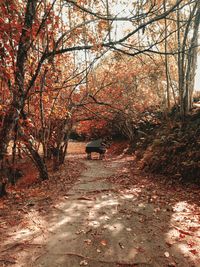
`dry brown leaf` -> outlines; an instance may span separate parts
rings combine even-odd
[[[105,240],[101,240],[100,244],[101,242],[101,245],[106,246],[107,245],[107,241]]]

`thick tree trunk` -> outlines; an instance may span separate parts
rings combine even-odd
[[[64,164],[65,158],[67,152],[69,137],[63,147],[63,154],[61,159],[60,160],[60,164]]]
[[[23,109],[25,101],[24,96],[24,80],[25,72],[24,68],[27,57],[27,54],[30,47],[31,39],[31,35],[27,33],[31,30],[33,22],[35,17],[37,0],[28,0],[26,8],[24,25],[23,26],[21,35],[18,47],[16,67],[15,82],[15,86],[12,91],[13,93],[13,101],[11,104],[10,108],[5,116],[4,123],[0,132],[0,159],[2,159],[6,153],[7,147],[9,143],[12,132],[19,118],[20,113]]]
[[[12,104],[4,119],[3,127],[2,128],[0,134],[0,159],[2,160],[4,157],[7,151],[7,147],[11,138],[11,133],[15,126],[19,116],[19,112]]]
[[[66,137],[64,141],[62,138],[62,142],[59,143],[56,149],[56,153],[57,152],[54,157],[54,170],[58,170],[59,166],[63,164],[64,164],[65,158],[67,151],[69,136],[70,132],[68,133],[67,134],[67,139]]]
[[[64,143],[61,148],[61,152],[62,151],[59,155],[59,162],[60,166],[62,164],[64,164],[65,159],[67,151],[68,146],[69,136],[70,133],[68,133],[67,136],[67,138],[66,138]]]
[[[48,179],[48,173],[45,163],[39,154],[33,147],[30,141],[26,140],[26,146],[29,151],[36,166],[39,172],[40,176],[41,179],[44,180]]]
[[[178,8],[177,13],[177,29],[178,51],[178,67],[179,87],[180,109],[181,115],[183,119],[192,107],[192,98],[194,86],[194,82],[196,67],[197,56],[198,34],[200,19],[200,2],[198,1],[195,2],[191,11],[184,31],[182,44],[181,41],[181,26],[179,10]],[[189,42],[189,47],[188,45]]]
[[[192,99],[194,87],[195,74],[197,66],[198,46],[199,27],[200,23],[200,2],[198,2],[197,10],[194,22],[193,30],[193,34],[192,38],[191,43],[188,54],[188,60],[186,76],[184,103],[184,111],[186,115],[188,112],[192,107]]]
[[[64,163],[65,158],[67,151],[69,136],[71,132],[72,126],[72,121],[70,117],[67,117],[65,120],[61,130],[57,137],[57,147],[55,148],[54,161],[54,170],[58,170],[59,166]]]

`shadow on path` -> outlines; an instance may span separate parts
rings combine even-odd
[[[191,198],[175,188],[166,189],[158,182],[152,182],[147,176],[140,176],[139,171],[134,171],[132,185],[124,187],[119,184],[110,183],[107,178],[120,172],[127,176],[127,160],[115,158],[109,161],[83,160],[87,168],[72,189],[68,192],[64,201],[54,206],[52,212],[45,218],[41,219],[48,230],[47,232],[33,240],[33,245],[41,244],[34,251],[20,251],[21,263],[11,266],[58,267],[71,267],[86,266],[95,267],[134,266],[171,267],[176,266],[185,267],[200,266],[199,255],[200,242],[199,221],[199,213],[190,213],[200,207],[198,201],[194,202]],[[183,224],[188,220],[188,231]]]

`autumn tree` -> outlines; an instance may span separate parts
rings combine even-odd
[[[192,69],[195,64],[197,35],[199,23],[198,17],[199,3],[195,0],[190,6],[185,0],[166,1],[163,8],[163,1],[138,1],[124,3],[116,0],[114,4],[120,9],[111,8],[110,1],[86,1],[58,0],[51,1],[47,0],[21,1],[5,0],[0,3],[1,16],[0,53],[1,63],[2,113],[0,137],[0,149],[1,159],[5,156],[7,147],[11,139],[15,136],[15,140],[20,139],[29,151],[40,173],[41,179],[46,179],[48,175],[44,160],[42,159],[31,138],[33,131],[29,123],[24,122],[30,115],[33,125],[42,129],[43,152],[46,156],[47,145],[50,139],[51,133],[45,134],[47,128],[51,129],[52,122],[58,120],[62,122],[57,135],[56,145],[58,150],[66,151],[67,142],[63,148],[63,142],[65,134],[69,135],[74,116],[78,121],[77,115],[80,109],[87,109],[90,114],[90,107],[94,102],[101,109],[101,100],[97,100],[95,95],[91,91],[90,82],[88,78],[93,66],[97,64],[99,60],[112,50],[134,57],[138,55],[146,54],[150,55],[155,54],[174,54],[179,56],[179,68],[180,66],[180,54],[185,57],[185,42],[191,56],[188,57],[187,77],[191,77]],[[173,35],[163,29],[156,38],[154,31],[164,19],[172,20],[182,10],[191,16],[191,21],[185,29],[185,37],[182,43],[182,48],[178,45],[179,50],[161,50],[164,40],[168,39]],[[173,31],[178,34],[185,24],[181,21]],[[190,7],[194,7],[193,13],[186,10]],[[176,41],[180,45],[181,35]],[[191,38],[191,29],[193,29],[193,38]],[[126,5],[127,11],[123,11]],[[179,92],[181,87],[179,81]],[[192,81],[190,86],[186,86],[192,88]],[[121,87],[118,83],[117,88]],[[81,86],[85,88],[80,90]]]

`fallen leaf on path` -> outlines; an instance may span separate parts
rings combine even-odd
[[[174,241],[170,240],[169,240],[165,242],[167,243],[166,244],[170,247],[174,244]]]
[[[143,253],[145,252],[145,249],[141,247],[138,247],[137,250],[138,252]]]
[[[124,249],[125,248],[120,241],[119,243],[118,243],[121,249]]]
[[[173,226],[176,230],[185,235],[188,235],[193,236],[193,234],[187,231],[185,231],[181,229],[177,228],[179,227]]]
[[[187,242],[188,246],[191,248],[196,245],[196,243],[192,241],[188,241],[190,242]]]
[[[170,255],[169,252],[165,252],[164,254],[166,258],[167,256],[167,259]]]
[[[185,234],[181,233],[179,235],[180,238],[184,238],[185,236]]]
[[[167,267],[176,267],[177,266],[175,262],[170,262],[172,263],[168,263]]]
[[[191,249],[193,250],[189,250],[192,254],[197,255],[198,253],[199,252],[195,249]]]
[[[189,230],[193,232],[197,231],[200,227],[198,226],[191,226],[190,225]]]
[[[80,235],[78,234],[84,233],[84,230],[78,230],[75,234]]]
[[[107,245],[107,241],[105,240],[101,240],[100,244],[101,242],[101,245],[106,246]]]
[[[142,223],[146,221],[145,220],[144,218],[140,218],[139,221],[140,222]]]
[[[85,239],[84,242],[89,245],[92,243],[92,240],[88,239]]]
[[[80,266],[87,266],[88,264],[89,263],[85,260],[83,260],[80,262]]]
[[[145,208],[145,204],[143,203],[141,203],[137,205],[139,206],[137,207],[141,208]]]

